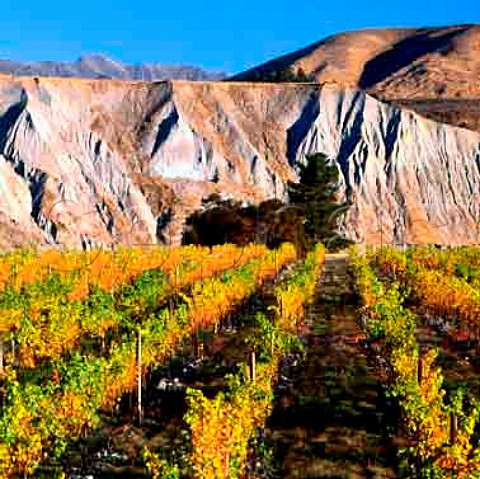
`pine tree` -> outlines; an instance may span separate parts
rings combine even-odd
[[[287,190],[290,203],[303,212],[305,220],[304,225],[304,231],[306,243],[309,247],[318,242],[328,243],[333,238],[338,238],[336,231],[336,223],[340,215],[345,213],[348,205],[338,203],[336,197],[338,186],[339,171],[335,165],[329,164],[327,157],[321,153],[306,156],[306,164],[298,164],[299,170],[299,183],[288,182]]]

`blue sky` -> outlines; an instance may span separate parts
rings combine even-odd
[[[44,60],[72,61],[85,53],[104,53],[128,63],[151,62],[180,64],[186,63],[234,73],[316,41],[332,33],[366,27],[443,25],[457,23],[480,23],[480,0],[393,0],[375,1],[331,0],[327,2],[271,0],[245,0],[237,2],[215,0],[207,2],[184,0],[83,0],[77,1],[1,0],[0,31],[0,57],[21,61]]]

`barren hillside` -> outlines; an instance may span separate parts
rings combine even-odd
[[[10,245],[28,240],[85,246],[93,243],[178,242],[184,217],[200,203],[202,196],[215,191],[251,200],[283,195],[285,181],[295,178],[294,165],[309,153],[321,151],[336,159],[341,172],[341,195],[354,203],[342,227],[352,239],[369,242],[394,241],[454,243],[476,241],[475,225],[480,218],[480,134],[429,121],[412,112],[383,104],[358,90],[306,85],[188,82],[139,83],[45,78],[35,79],[4,76],[0,78],[0,200],[1,246]]]
[[[375,97],[401,105],[408,101],[410,107],[434,119],[480,130],[480,25],[462,25],[441,28],[399,29],[376,29],[348,32],[330,37],[299,51],[274,60],[234,77],[234,80],[256,80],[269,77],[275,72],[290,68],[294,71],[302,70],[317,83],[332,83],[340,86],[357,87],[366,90]],[[454,100],[455,115],[449,111]]]

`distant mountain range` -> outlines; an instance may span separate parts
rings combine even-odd
[[[9,60],[0,60],[0,73],[6,73],[18,76],[46,76],[92,78],[153,81],[172,79],[193,81],[220,80],[226,77],[226,73],[218,72],[210,72],[198,67],[186,65],[141,64],[135,65],[128,65],[100,54],[81,56],[77,61],[69,62],[40,61],[36,62],[17,62]]]

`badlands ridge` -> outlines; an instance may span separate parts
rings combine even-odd
[[[5,248],[29,241],[83,247],[93,244],[179,242],[185,217],[199,205],[202,197],[214,191],[251,201],[274,197],[283,198],[285,182],[295,178],[294,164],[310,153],[323,152],[334,158],[341,172],[340,195],[354,204],[340,226],[353,240],[372,243],[391,242],[459,244],[476,242],[480,219],[480,133],[432,121],[410,110],[383,103],[359,89],[334,85],[171,81],[152,83],[56,78],[20,78],[0,75],[0,247]]]

